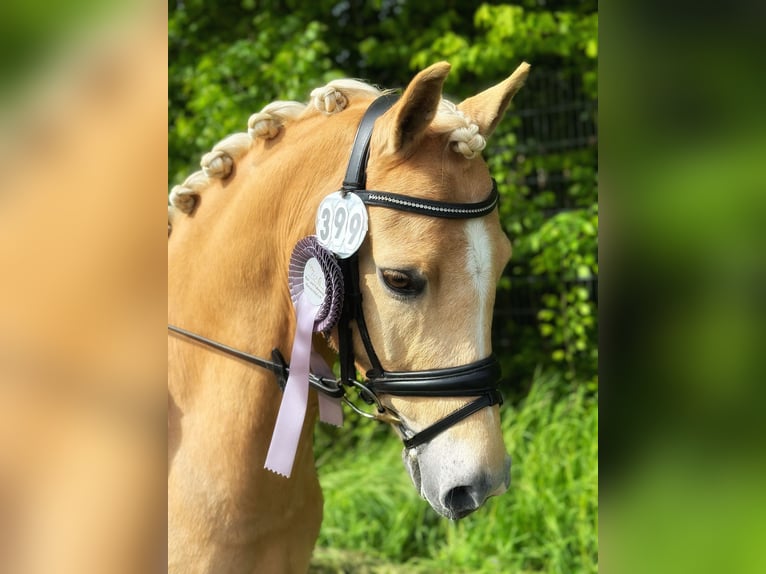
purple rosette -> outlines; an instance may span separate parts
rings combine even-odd
[[[290,371],[281,402],[264,467],[287,478],[291,474],[306,412],[309,394],[309,381],[312,350],[312,332],[329,331],[340,317],[343,297],[342,272],[333,255],[320,245],[313,235],[298,241],[291,257],[289,268],[289,285],[296,312],[296,327],[290,360]],[[332,423],[343,419],[339,403],[331,404],[320,399],[320,414]]]
[[[324,277],[324,295],[316,315],[313,331],[327,333],[332,329],[339,319],[342,310],[344,289],[342,272],[338,263],[332,253],[322,246],[313,234],[300,240],[295,246],[289,263],[288,282],[292,300],[295,305],[305,290],[304,279],[307,263],[316,270],[317,266]],[[315,259],[317,263],[309,263],[311,259]]]

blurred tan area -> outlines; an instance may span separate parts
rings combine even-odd
[[[52,42],[34,63],[18,54],[16,60],[35,67],[24,72],[4,67],[0,135],[0,573],[100,573],[147,572],[164,569],[166,541],[166,394],[165,390],[166,228],[167,68],[166,5],[136,1],[128,6],[113,4],[95,13],[86,6],[57,44]]]

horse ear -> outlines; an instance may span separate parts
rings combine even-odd
[[[523,62],[516,69],[511,76],[504,81],[476,95],[465,100],[457,106],[479,126],[479,133],[485,137],[489,137],[493,132],[502,118],[512,98],[523,85],[528,75],[530,67],[529,63]]]
[[[440,62],[430,66],[416,75],[407,87],[402,97],[392,109],[385,114],[388,126],[388,152],[406,154],[419,142],[427,127],[435,117],[441,98],[443,84],[451,68],[450,64],[446,62]]]

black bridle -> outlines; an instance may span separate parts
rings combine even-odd
[[[500,367],[495,357],[491,356],[458,367],[418,371],[387,371],[382,365],[376,353],[365,321],[359,277],[358,253],[338,259],[344,282],[344,302],[338,324],[340,379],[333,380],[311,374],[309,383],[317,391],[336,398],[344,397],[346,387],[354,387],[360,390],[360,395],[365,402],[376,405],[378,414],[371,417],[391,421],[386,413],[393,412],[382,404],[380,395],[443,397],[477,397],[454,412],[417,433],[410,431],[394,412],[394,420],[399,422],[405,448],[411,449],[429,441],[445,430],[483,408],[502,403],[502,396],[497,387],[500,376]],[[483,217],[494,211],[498,202],[498,192],[494,181],[489,197],[481,202],[471,203],[454,203],[429,200],[387,192],[366,189],[366,168],[369,155],[369,145],[375,121],[397,101],[398,96],[387,94],[378,98],[369,106],[358,127],[341,193],[355,193],[365,204],[439,218],[464,219]],[[273,350],[271,361],[251,355],[174,326],[168,325],[169,330],[273,372],[283,390],[290,369],[278,349]],[[365,375],[365,383],[357,382],[351,322],[356,323],[371,368]],[[346,399],[347,404],[365,416],[371,416],[358,408]]]
[[[359,279],[358,254],[340,260],[346,288],[343,311],[339,323],[339,353],[342,382],[355,377],[355,362],[350,323],[355,321],[371,367],[365,375],[365,385],[372,397],[361,394],[368,402],[373,398],[381,410],[379,395],[446,397],[478,397],[446,417],[403,440],[406,448],[414,448],[430,440],[448,428],[483,408],[502,403],[502,397],[496,386],[501,374],[497,360],[492,356],[462,366],[422,371],[399,372],[385,370],[376,353],[365,321]],[[375,121],[396,102],[398,96],[392,94],[379,97],[368,108],[359,125],[341,192],[357,194],[366,205],[383,207],[437,218],[464,219],[483,217],[494,211],[498,202],[498,193],[494,181],[489,197],[481,202],[468,204],[434,201],[386,192],[366,189],[366,167],[369,156],[369,145]],[[410,432],[402,425],[401,430],[406,435]]]

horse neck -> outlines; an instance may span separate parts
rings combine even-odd
[[[273,348],[279,348],[289,360],[295,319],[287,283],[289,259],[295,242],[314,232],[314,215],[321,198],[340,187],[354,129],[344,135],[349,145],[339,145],[322,135],[322,123],[331,120],[317,114],[288,127],[273,140],[255,142],[252,148],[237,164],[229,180],[214,183],[202,194],[193,217],[182,217],[174,225],[168,248],[168,306],[169,322],[261,357],[269,357]],[[281,395],[270,372],[240,362],[186,341],[171,337],[169,344],[169,389],[182,412],[209,397],[232,404],[254,425],[265,427],[259,436],[269,437]]]

